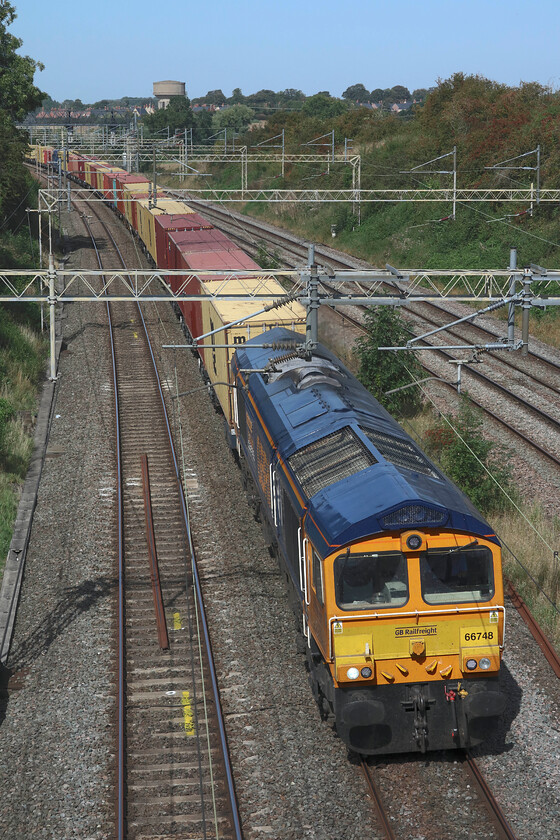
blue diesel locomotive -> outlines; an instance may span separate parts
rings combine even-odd
[[[238,347],[231,366],[235,384],[234,426],[241,463],[257,487],[259,503],[274,540],[296,609],[301,617],[311,687],[324,715],[334,715],[338,734],[351,750],[367,755],[464,747],[479,744],[493,728],[506,703],[499,687],[499,672],[504,640],[504,608],[500,544],[492,529],[466,497],[433,464],[387,412],[328,349],[319,345],[310,358],[251,346],[262,340],[258,337]],[[301,336],[281,327],[265,334],[274,345],[301,340]]]

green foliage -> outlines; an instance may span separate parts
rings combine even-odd
[[[256,261],[259,266],[264,269],[273,270],[281,267],[281,261],[280,256],[277,250],[271,251],[269,247],[263,242],[258,242]]]
[[[21,48],[23,41],[9,33],[7,29],[13,22],[16,17],[15,7],[6,0],[2,0],[0,7],[0,109],[12,120],[23,119],[27,113],[40,105],[44,95],[34,84],[33,80],[36,70],[42,70],[43,66],[29,57],[20,55],[17,51]]]
[[[13,22],[16,16],[15,9],[12,4],[4,0],[0,4],[0,194],[0,218],[10,220],[26,191],[27,178],[23,164],[23,159],[27,146],[27,135],[15,128],[14,121],[23,118],[27,113],[40,105],[44,94],[32,83],[35,70],[43,68],[40,64],[17,52],[22,45],[22,41],[9,33],[8,28]]]
[[[420,392],[418,387],[410,384],[417,378],[421,377],[421,369],[413,355],[404,351],[382,351],[377,348],[384,346],[402,346],[410,338],[403,319],[398,312],[387,306],[370,307],[365,314],[364,319],[369,335],[358,339],[356,349],[359,362],[358,378],[362,383],[391,414],[398,415],[412,415],[420,406]],[[390,390],[408,385],[412,386],[393,394],[385,394]]]
[[[174,96],[170,98],[168,107],[159,109],[152,114],[144,117],[143,123],[153,135],[169,127],[171,133],[194,127],[195,121],[189,98],[182,96]]]
[[[342,93],[342,98],[353,101],[363,102],[367,102],[369,99],[369,93],[363,84],[358,83],[350,86]]]
[[[4,398],[0,398],[0,459],[5,455],[5,447],[7,434],[8,424],[14,415],[14,410],[12,405]]]
[[[506,449],[485,438],[482,433],[482,418],[480,413],[473,405],[465,395],[461,401],[459,415],[454,423],[459,434],[455,434],[448,424],[441,421],[428,431],[424,445],[429,455],[439,462],[443,470],[485,515],[508,510],[512,505],[499,488],[503,488],[512,499],[517,499],[518,495],[512,484],[511,473],[508,464]],[[495,480],[488,474],[487,469],[491,472]]]
[[[306,99],[303,105],[302,111],[307,116],[312,116],[319,117],[323,119],[336,117],[345,112],[348,107],[348,103],[342,101],[331,97],[325,93],[319,93]]]
[[[17,495],[14,493],[13,482],[10,477],[0,473],[0,577],[7,556],[11,541],[13,524],[16,518],[18,502]]]
[[[212,126],[216,131],[224,128],[230,128],[239,131],[247,127],[254,117],[254,111],[246,105],[242,104],[236,104],[228,108],[217,111],[212,117]]]

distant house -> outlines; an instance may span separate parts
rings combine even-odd
[[[411,109],[414,103],[414,102],[410,101],[408,102],[394,103],[391,107],[391,111],[395,113],[399,113],[407,111]]]

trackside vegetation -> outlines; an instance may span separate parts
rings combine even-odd
[[[17,53],[23,42],[8,31],[16,16],[14,7],[7,1],[0,4],[0,161],[0,265],[4,268],[30,268],[37,264],[36,232],[25,209],[37,206],[37,187],[22,163],[29,138],[14,124],[40,103],[44,94],[33,83],[34,72],[42,67],[32,59]],[[45,345],[40,335],[40,314],[37,307],[31,304],[0,304],[0,574],[7,555],[21,487],[26,474],[32,447],[31,428],[36,405],[37,386],[44,370]]]

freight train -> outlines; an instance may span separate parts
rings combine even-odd
[[[467,747],[481,743],[493,731],[506,703],[499,684],[505,620],[500,543],[487,522],[464,495],[439,470],[387,412],[328,349],[320,345],[309,355],[263,348],[259,333],[268,327],[267,344],[292,346],[302,340],[303,314],[298,304],[290,304],[287,316],[274,325],[269,323],[226,333],[229,386],[219,398],[246,481],[252,483],[257,506],[278,556],[304,639],[310,684],[324,718],[333,717],[338,734],[351,751],[370,755]],[[190,208],[174,209],[182,228],[173,230],[173,214],[164,223],[137,192],[140,177],[110,172],[94,183],[92,172],[101,162],[69,161],[80,178],[104,194],[138,234],[159,267],[211,268],[240,271],[249,267],[245,256],[203,220],[193,220]],[[192,336],[213,324],[208,306],[183,305],[182,314]],[[223,382],[224,367],[215,364],[215,355],[200,349],[210,382]],[[192,234],[197,224],[197,236],[208,245],[211,230],[214,246],[206,252],[192,247],[185,258],[180,245],[198,241]],[[127,191],[138,197],[133,200],[118,206]],[[217,321],[225,321],[227,313],[213,314]],[[209,253],[205,259],[194,259],[193,254]]]

